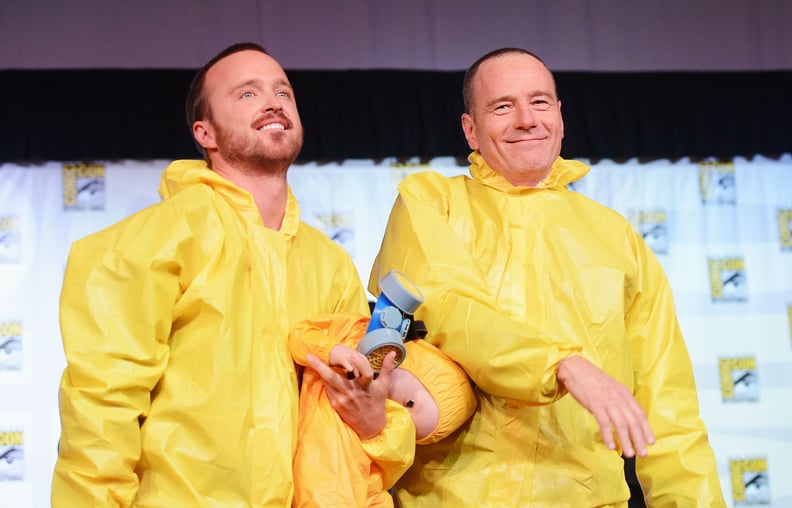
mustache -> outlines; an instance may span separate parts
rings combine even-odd
[[[253,127],[258,129],[274,120],[280,120],[288,130],[293,127],[293,122],[281,111],[276,112],[271,112],[256,118],[256,119],[253,123]]]

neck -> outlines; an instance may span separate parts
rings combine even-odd
[[[510,183],[515,186],[536,187],[540,185],[547,177],[551,172],[553,168],[548,168],[548,169],[515,174],[508,174],[502,173],[503,177]]]
[[[288,195],[288,184],[285,170],[274,172],[261,172],[241,171],[228,166],[223,166],[212,168],[218,173],[239,187],[250,192],[258,209],[265,227],[276,231],[280,230],[285,212]]]

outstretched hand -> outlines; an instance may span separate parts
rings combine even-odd
[[[574,355],[563,360],[559,366],[557,375],[559,381],[576,400],[595,417],[599,425],[604,444],[610,449],[615,449],[614,432],[621,446],[623,455],[629,458],[637,455],[644,457],[648,455],[647,446],[654,443],[655,439],[644,412],[627,387],[617,381],[595,365],[582,357]]]
[[[325,364],[314,355],[307,355],[307,364],[318,373],[322,380],[330,403],[339,415],[358,435],[363,440],[372,439],[386,427],[385,401],[387,397],[394,368],[395,352],[390,352],[385,358],[378,376],[374,377],[374,372],[364,355],[352,358],[352,370],[360,375],[351,380]]]

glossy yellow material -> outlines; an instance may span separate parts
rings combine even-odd
[[[314,370],[307,368],[303,371],[300,404],[299,439],[294,461],[295,487],[294,508],[394,507],[388,490],[413,462],[415,450],[415,427],[407,410],[391,400],[386,401],[387,429],[371,439],[362,442],[355,432],[343,422],[331,405],[320,377]],[[330,350],[338,343],[354,348],[365,333],[370,319],[367,315],[346,313],[322,316],[299,323],[290,337],[289,346],[296,363],[307,366],[306,357],[310,352],[328,364]]]
[[[290,507],[293,492],[292,457],[296,444],[298,394],[296,372],[286,344],[290,329],[307,317],[330,312],[367,312],[367,302],[354,266],[342,248],[300,221],[298,204],[290,193],[281,231],[265,229],[251,195],[205,167],[203,161],[176,161],[164,172],[160,191],[165,200],[72,245],[61,297],[61,327],[68,364],[62,378],[60,393],[62,433],[52,489],[53,507],[129,506],[146,507]]]
[[[461,367],[427,340],[409,340],[405,345],[407,354],[400,368],[410,372],[419,380],[435,402],[438,408],[439,417],[436,427],[427,435],[416,441],[417,446],[434,443],[443,439],[455,431],[471,417],[477,406],[477,400],[469,378]]]
[[[570,396],[563,396],[555,382],[555,366],[565,356],[577,351],[631,389],[647,413],[658,442],[649,448],[649,458],[637,460],[637,470],[647,501],[653,506],[724,506],[713,454],[700,416],[690,360],[676,319],[669,285],[658,261],[629,223],[616,213],[566,188],[589,170],[583,163],[558,159],[540,188],[513,187],[475,153],[470,155],[472,179],[464,176],[449,179],[428,171],[403,179],[368,287],[391,269],[401,270],[423,290],[425,301],[415,314],[432,332],[430,340],[463,366],[480,389],[478,410],[469,423],[443,442],[418,448],[414,467],[396,484],[404,507],[561,507],[626,506],[629,497],[620,454],[603,446],[596,420]]]

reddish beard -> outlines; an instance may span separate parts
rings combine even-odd
[[[253,136],[237,135],[229,129],[215,125],[216,139],[219,153],[226,162],[240,169],[246,169],[258,173],[270,173],[286,171],[298,156],[303,144],[303,135],[300,131],[298,139],[290,139],[286,132],[278,131],[268,133],[272,138],[269,143],[264,143],[257,137]]]

